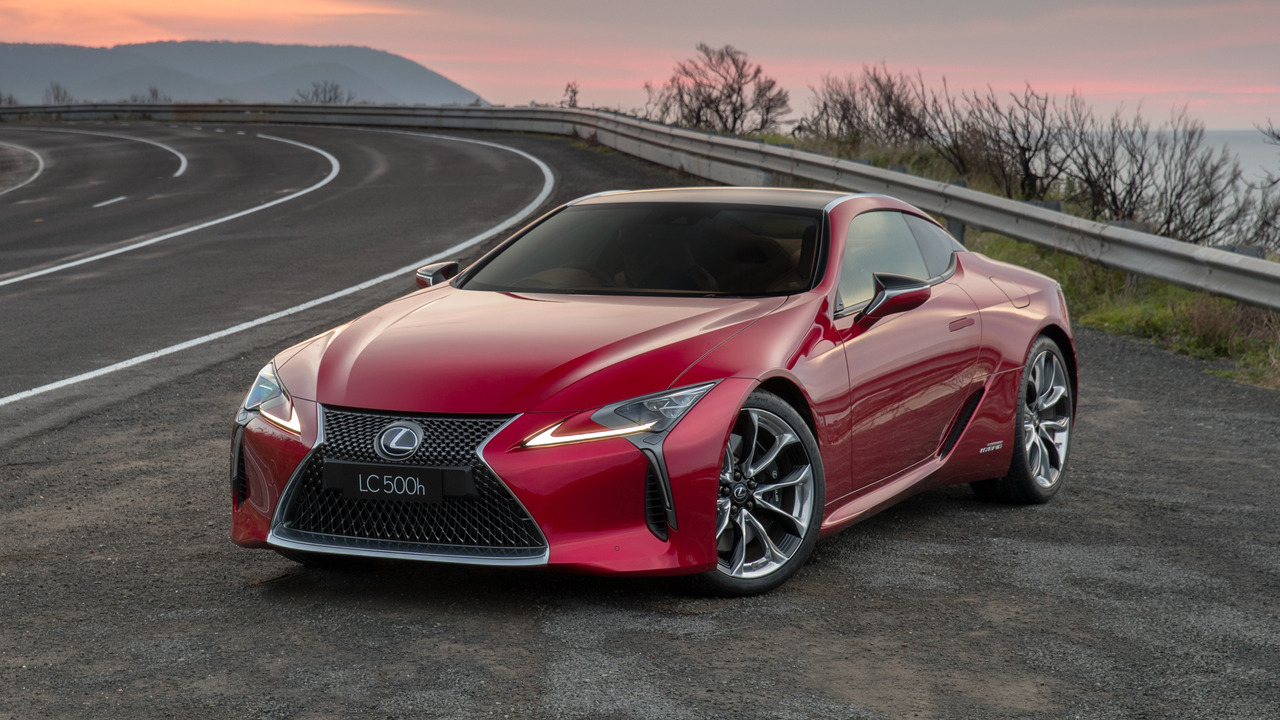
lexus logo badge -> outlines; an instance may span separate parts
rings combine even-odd
[[[374,449],[380,457],[389,460],[403,460],[412,456],[422,444],[423,432],[420,426],[414,423],[400,420],[389,425],[380,432],[374,443]]]

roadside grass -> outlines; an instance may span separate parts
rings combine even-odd
[[[1094,262],[990,233],[970,232],[966,235],[966,245],[977,252],[1049,275],[1062,284],[1074,322],[1081,326],[1146,338],[1171,351],[1203,359],[1226,359],[1234,363],[1235,368],[1209,369],[1208,373],[1242,382],[1280,389],[1280,314],[1105,267]]]

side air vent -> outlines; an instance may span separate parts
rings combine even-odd
[[[948,434],[940,452],[940,457],[946,457],[953,449],[970,422],[985,392],[980,389],[970,396],[961,409],[951,429]]]
[[[648,529],[658,538],[664,541],[668,540],[668,529],[665,497],[660,477],[651,460],[647,469],[645,487],[645,518]]]
[[[243,432],[243,428],[237,428],[232,448],[232,462],[233,472],[231,482],[231,488],[233,496],[234,509],[239,509],[247,498],[248,492],[247,479],[245,469],[244,455],[241,440]]]

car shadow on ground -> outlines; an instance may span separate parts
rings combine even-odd
[[[278,569],[249,579],[244,588],[278,602],[314,602],[319,596],[340,604],[358,603],[402,605],[408,601],[425,605],[482,606],[500,610],[505,606],[520,608],[572,598],[610,604],[621,602],[627,606],[722,600],[706,593],[688,576],[624,577],[587,575],[537,568],[499,568],[363,558],[339,558],[329,567],[309,567],[279,558]],[[982,502],[965,486],[923,492],[820,542],[810,564],[838,563],[855,567],[884,542],[915,537],[962,534],[974,521],[985,522],[995,516],[1019,511],[1019,507]],[[803,570],[790,583],[821,582],[816,575]],[[787,586],[770,595],[785,593]]]

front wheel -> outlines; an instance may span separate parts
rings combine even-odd
[[[1015,427],[1013,456],[1008,475],[1003,478],[972,483],[974,490],[983,499],[1012,503],[1039,504],[1047,502],[1060,488],[1065,467],[1074,413],[1073,388],[1061,350],[1053,340],[1042,336],[1032,345],[1024,370]]]
[[[815,547],[822,518],[825,495],[822,463],[814,436],[796,410],[776,395],[762,390],[754,391],[736,417],[724,452],[717,503],[716,537],[718,568],[699,577],[705,587],[716,594],[735,596],[758,594],[778,587],[798,571]]]

